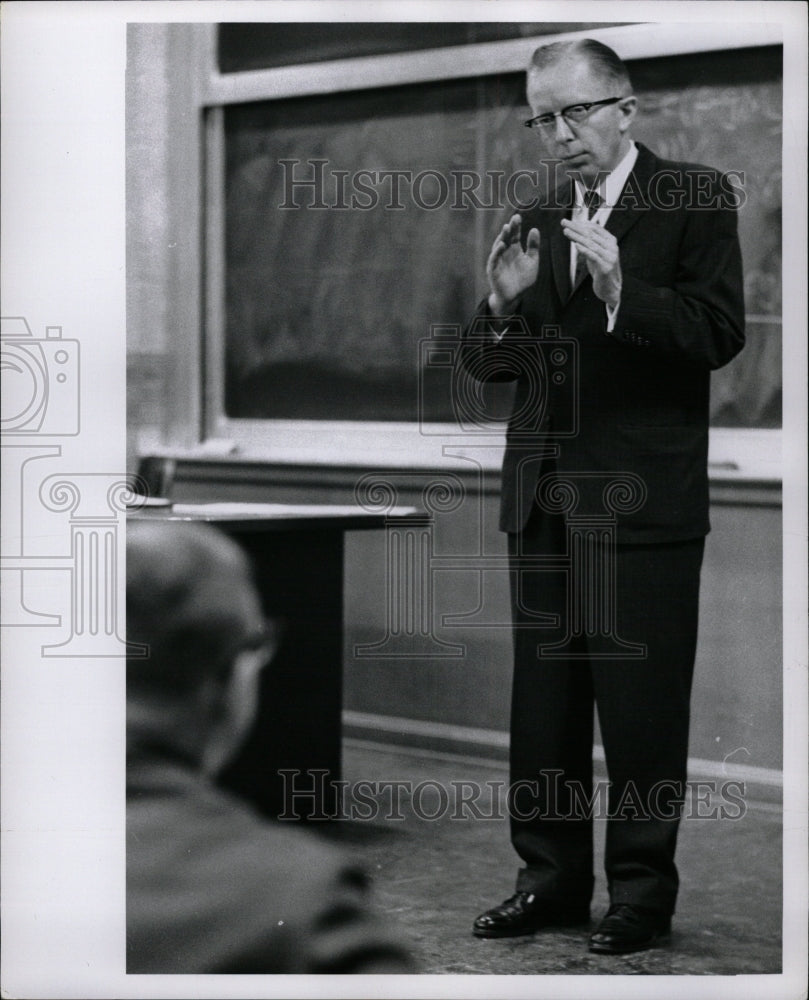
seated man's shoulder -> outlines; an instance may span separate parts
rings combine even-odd
[[[199,880],[206,877],[218,878],[226,866],[229,871],[226,890],[233,895],[240,892],[252,893],[259,885],[292,880],[297,884],[321,882],[346,866],[346,855],[303,829],[263,819],[247,804],[190,773],[177,769],[168,770],[161,787],[129,795],[127,813],[128,837],[132,860],[141,856],[145,865],[164,869],[164,876],[178,880]]]
[[[280,972],[339,971],[339,963],[361,962],[365,952],[391,956],[399,971],[407,971],[405,955],[373,921],[368,911],[367,880],[361,867],[343,851],[300,828],[263,820],[246,805],[191,775],[176,772],[159,792],[129,796],[127,813],[128,972],[201,972],[224,971]],[[343,932],[339,940],[324,930],[336,913]]]

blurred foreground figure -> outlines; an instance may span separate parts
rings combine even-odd
[[[219,790],[211,781],[237,750],[253,719],[259,671],[272,657],[273,646],[242,551],[221,533],[201,525],[147,522],[129,524],[127,539],[127,608],[129,640],[149,645],[149,656],[127,662],[127,973],[398,973],[414,971],[407,955],[368,907],[367,878],[342,853],[300,829],[265,822],[240,801]]]

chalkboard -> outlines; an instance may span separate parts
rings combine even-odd
[[[346,58],[353,58],[535,36],[595,29],[599,27],[613,27],[623,22],[546,22],[542,23],[433,21],[367,22],[237,22],[219,24],[217,34],[218,64],[221,72],[230,73]]]
[[[226,415],[232,418],[287,418],[401,421],[454,419],[446,372],[424,364],[424,343],[437,323],[451,328],[464,322],[483,291],[484,264],[494,234],[505,213],[504,181],[539,165],[537,140],[519,124],[528,113],[522,73],[228,106],[225,111]],[[722,426],[780,427],[781,313],[781,48],[765,48],[638,61],[628,64],[641,107],[633,135],[661,155],[743,172],[745,199],[740,215],[748,320],[748,345],[737,360],[714,376],[712,422]],[[488,399],[486,412],[503,417],[509,406],[509,388],[497,387]],[[518,197],[538,193],[534,181],[523,178],[516,187]],[[473,173],[482,183],[471,191]]]

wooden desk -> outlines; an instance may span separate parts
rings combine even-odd
[[[342,700],[344,532],[383,528],[392,521],[404,522],[417,513],[415,508],[396,508],[388,514],[366,512],[355,506],[218,503],[214,504],[176,504],[172,509],[134,510],[129,518],[207,522],[221,529],[242,545],[251,560],[267,616],[282,620],[283,632],[277,655],[262,676],[258,714],[242,750],[223,776],[222,785],[251,801],[266,815],[321,819],[336,813],[339,800],[332,782],[341,778],[341,726]]]

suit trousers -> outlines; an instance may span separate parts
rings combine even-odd
[[[512,695],[510,816],[512,844],[525,865],[518,873],[517,889],[532,892],[548,902],[589,903],[593,887],[593,822],[607,816],[605,867],[611,903],[630,902],[668,915],[674,911],[679,879],[673,858],[686,783],[690,695],[696,646],[700,574],[705,538],[664,543],[620,544],[608,539],[577,572],[581,578],[611,567],[612,586],[599,589],[596,579],[572,579],[568,532],[563,516],[535,509],[521,533],[508,534],[515,658]],[[609,780],[594,789],[592,770],[594,705],[597,709]],[[595,617],[608,624],[618,643],[600,634],[586,614],[582,622],[575,595],[589,592],[603,603]]]

